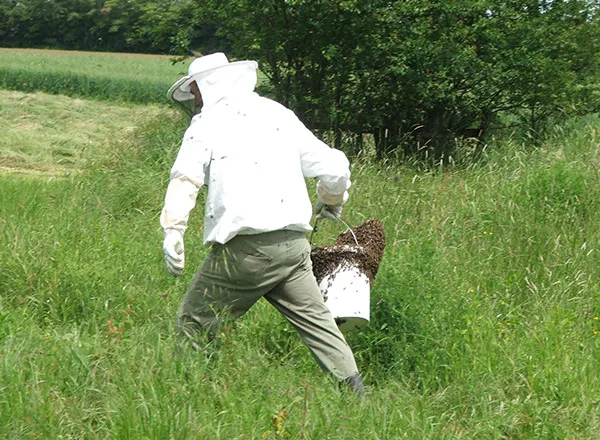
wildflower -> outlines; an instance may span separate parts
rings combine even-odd
[[[471,293],[475,293],[475,289],[472,288],[468,291]]]
[[[599,317],[597,316],[593,318],[593,319],[597,321],[598,319],[599,321]]]

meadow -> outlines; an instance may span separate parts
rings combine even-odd
[[[176,62],[172,57],[156,55],[100,53],[96,52],[39,50],[29,49],[12,49],[0,48],[0,87],[5,89],[60,94],[77,97],[81,96],[137,103],[158,103],[167,104],[166,92],[172,83],[187,72],[187,62]]]
[[[594,115],[560,122],[536,149],[511,136],[491,140],[479,160],[426,170],[410,165],[376,163],[365,157],[352,158],[353,188],[343,219],[352,226],[374,217],[383,222],[387,239],[385,254],[371,292],[371,322],[366,328],[346,335],[369,385],[369,394],[360,401],[321,372],[290,326],[267,303],[259,303],[221,338],[219,347],[203,355],[185,351],[175,354],[174,320],[179,301],[207,250],[202,247],[202,208],[194,210],[186,237],[187,268],[181,278],[170,277],[162,261],[162,234],[158,220],[169,172],[187,123],[183,116],[161,104],[138,104],[117,98],[96,99],[23,91],[0,91],[0,369],[0,437],[8,439],[444,439],[591,439],[600,436],[600,296],[598,243],[600,236],[600,117]],[[324,220],[313,240],[314,247],[331,243],[345,227]],[[307,182],[314,200],[314,182]],[[77,60],[70,65],[77,75]]]

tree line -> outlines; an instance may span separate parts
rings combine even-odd
[[[4,0],[0,5],[0,45],[9,46],[145,52],[180,55],[221,50],[238,59],[257,59],[269,81],[262,88],[276,99],[294,109],[311,128],[333,134],[335,146],[348,145],[359,153],[366,138],[374,140],[378,157],[426,155],[438,158],[452,156],[456,138],[471,137],[482,139],[494,128],[511,122],[525,127],[534,135],[540,132],[548,118],[596,112],[600,109],[600,27],[598,19],[600,0],[454,0],[450,2],[429,0],[394,1],[372,0],[79,0]]]
[[[168,54],[185,52],[194,46],[205,46],[213,44],[214,29],[203,22],[198,22],[193,2],[186,0],[167,0],[163,1],[149,0],[1,0],[0,5],[0,44],[5,47],[36,47],[78,50]]]

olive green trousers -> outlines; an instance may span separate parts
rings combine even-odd
[[[358,372],[353,354],[325,304],[313,273],[310,255],[310,245],[304,233],[283,230],[253,235],[238,235],[224,245],[213,245],[204,262],[195,275],[185,295],[178,313],[178,327],[181,335],[194,341],[202,334],[216,335],[226,320],[243,316],[262,296],[279,311],[294,327],[322,369],[333,374],[340,380],[349,378]]]

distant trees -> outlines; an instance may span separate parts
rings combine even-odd
[[[525,120],[533,133],[547,117],[562,112],[598,111],[598,99],[589,98],[598,92],[598,70],[600,39],[597,2],[584,0],[545,1],[541,0],[454,0],[450,2],[425,0],[398,1],[366,0],[327,1],[323,0],[196,0],[197,8],[217,23],[219,35],[228,38],[234,55],[259,59],[272,85],[274,95],[297,110],[313,127],[333,130],[339,143],[343,135],[357,138],[357,149],[364,134],[373,134],[380,159],[393,153],[413,154],[426,152],[438,157],[451,155],[455,137],[476,134],[483,137],[503,113],[509,113],[518,120]]]
[[[196,6],[189,0],[3,0],[0,4],[0,45],[6,47],[47,47],[67,49],[93,50],[152,53],[182,53],[214,41],[212,28],[196,21],[193,10]]]
[[[553,115],[600,111],[600,26],[599,22],[600,0],[395,0],[127,0],[4,0],[0,5],[0,44],[4,46],[56,46],[64,48],[181,54],[226,49],[232,57],[257,59],[269,82],[269,93],[295,110],[313,128],[333,133],[337,147],[350,138],[358,152],[366,135],[375,141],[378,156],[427,154],[438,158],[453,155],[454,138],[465,136],[483,137],[508,113],[516,123],[526,124],[531,133],[537,133],[547,118]]]

